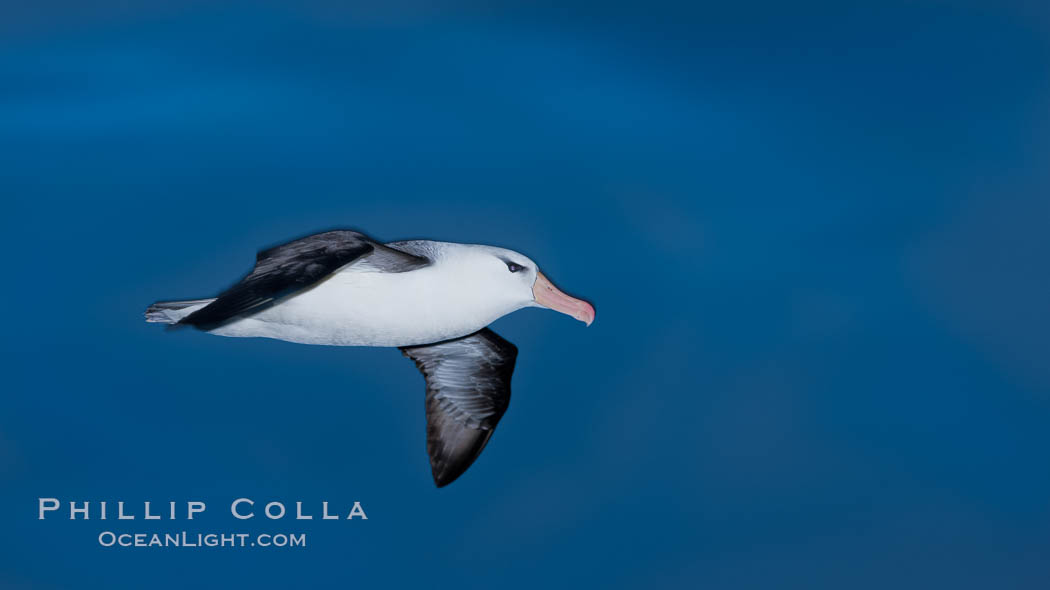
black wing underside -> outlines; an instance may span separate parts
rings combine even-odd
[[[469,336],[435,344],[401,348],[404,355],[412,359],[424,376],[426,383],[427,448],[434,480],[439,488],[457,479],[478,457],[491,437],[510,400],[510,383],[518,350],[513,344],[486,328]]]
[[[254,269],[239,282],[221,294],[210,304],[184,317],[178,324],[210,329],[236,317],[259,312],[284,297],[316,285],[344,266],[353,263],[367,264],[374,270],[384,272],[402,272],[426,266],[429,260],[379,244],[361,233],[348,230],[336,230],[313,235],[258,252]]]

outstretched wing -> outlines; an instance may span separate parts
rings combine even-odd
[[[313,235],[258,252],[255,268],[239,282],[221,294],[210,304],[182,318],[177,324],[209,329],[235,317],[258,312],[273,304],[278,299],[315,285],[342,267],[359,260],[369,260],[376,269],[389,272],[401,272],[427,265],[429,260],[378,244],[363,234],[348,230],[336,230]]]
[[[435,344],[400,348],[404,355],[412,359],[424,376],[426,383],[427,448],[434,480],[439,488],[457,479],[477,458],[492,435],[510,400],[510,384],[518,349],[511,343],[486,328],[469,336]]]

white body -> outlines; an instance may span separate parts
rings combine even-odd
[[[536,274],[535,265],[518,253],[493,247],[444,243],[432,265],[415,270],[397,273],[381,272],[365,264],[349,264],[315,286],[287,297],[258,313],[228,322],[208,332],[233,337],[264,337],[306,344],[349,346],[407,346],[432,343],[471,334],[502,316],[524,307],[536,306],[531,289]],[[511,275],[498,255],[511,256],[532,270]],[[174,321],[208,304],[204,303],[168,313]]]

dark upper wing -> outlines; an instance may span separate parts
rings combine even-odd
[[[479,456],[509,404],[511,379],[517,354],[517,347],[486,328],[469,336],[435,344],[401,348],[403,354],[412,359],[423,374],[426,382],[427,447],[434,481],[439,488],[457,479]]]
[[[389,248],[377,243],[360,233],[347,230],[336,230],[313,235],[258,252],[255,268],[238,283],[221,294],[210,304],[188,315],[177,323],[202,328],[214,327],[236,316],[261,311],[280,298],[309,287],[321,281],[340,268],[357,260],[368,260],[377,271],[400,272],[427,265],[428,260]]]

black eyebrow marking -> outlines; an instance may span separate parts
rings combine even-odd
[[[527,265],[521,264],[502,256],[494,255],[496,257],[507,265],[511,272],[519,272],[510,268],[512,265],[519,268],[517,270],[528,270],[529,267]]]

